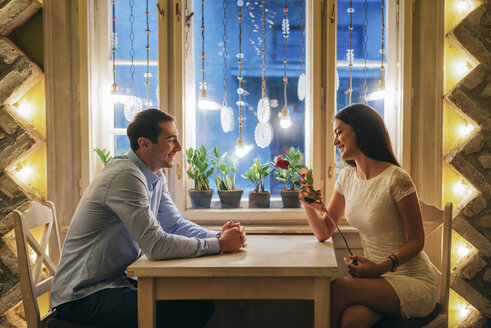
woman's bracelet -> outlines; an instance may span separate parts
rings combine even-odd
[[[392,263],[392,267],[390,271],[393,272],[395,272],[398,266],[398,258],[394,255],[396,254],[392,254],[387,258],[390,259]]]

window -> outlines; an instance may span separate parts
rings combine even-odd
[[[272,192],[272,210],[247,209],[247,192],[253,188],[253,184],[239,176],[251,166],[253,158],[259,157],[263,163],[286,152],[291,146],[300,148],[304,154],[305,164],[314,169],[316,184],[326,194],[332,193],[334,182],[331,163],[335,163],[335,152],[332,146],[332,118],[335,110],[343,107],[349,103],[346,92],[350,78],[346,52],[349,47],[349,1],[288,0],[289,32],[286,53],[286,73],[288,80],[286,95],[292,125],[286,129],[281,128],[279,115],[284,106],[285,42],[283,35],[284,0],[266,0],[264,45],[266,94],[270,100],[271,114],[268,121],[272,128],[273,136],[271,143],[262,148],[256,143],[254,134],[258,122],[257,106],[262,94],[262,1],[238,1],[206,0],[202,9],[202,0],[159,2],[163,10],[173,14],[159,17],[155,4],[149,5],[150,42],[151,48],[149,55],[150,73],[149,103],[156,108],[159,101],[157,93],[161,95],[160,107],[166,108],[177,118],[184,149],[204,145],[209,149],[217,145],[222,153],[233,153],[239,136],[238,77],[242,76],[242,138],[252,149],[240,159],[236,179],[237,186],[244,189],[242,210],[191,210],[186,191],[193,186],[185,174],[185,151],[169,175],[169,186],[177,205],[186,217],[199,220],[228,218],[231,214],[240,219],[242,215],[249,220],[277,220],[283,222],[304,224],[303,210],[282,210],[278,194],[281,184],[270,175],[266,188]],[[397,0],[387,0],[384,12],[385,20],[385,57],[381,59],[381,25],[382,19],[381,0],[353,1],[351,45],[355,53],[351,76],[353,88],[352,102],[361,102],[361,87],[366,77],[368,93],[374,90],[380,76],[380,66],[383,59],[386,85],[391,87],[391,97],[384,100],[368,101],[386,120],[394,146],[400,155],[402,145],[400,141],[399,84],[401,80],[398,65],[400,60],[398,20],[399,16]],[[112,0],[105,6],[94,0],[95,12],[91,37],[93,58],[91,66],[98,68],[91,78],[92,143],[94,147],[109,148],[114,155],[129,149],[124,131],[129,121],[121,103],[112,104],[109,95],[112,82],[111,31]],[[145,3],[135,1],[133,9],[135,37],[133,41],[134,57],[131,56],[130,22],[131,10],[128,3],[118,2],[116,6],[116,81],[122,94],[132,95],[132,80],[135,86],[135,96],[141,99],[143,109],[147,107],[146,64]],[[225,101],[233,113],[233,130],[225,132],[221,122],[222,108]],[[298,97],[298,79],[303,72],[306,77],[304,100]],[[200,94],[205,90],[210,105],[208,110],[200,108]],[[238,16],[239,8],[242,12],[240,50]],[[216,189],[213,175],[209,181],[212,188]],[[220,208],[215,191],[215,208]],[[163,82],[158,88],[157,74]],[[368,21],[364,21],[366,5]],[[281,217],[271,214],[282,211]],[[340,85],[336,88],[334,81],[338,79]],[[239,70],[239,57],[243,57]],[[92,167],[99,162],[95,158]],[[133,80],[131,72],[133,59]]]

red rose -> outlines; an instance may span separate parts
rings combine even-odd
[[[289,162],[289,161],[284,159],[280,156],[281,157],[278,157],[275,167],[277,167],[281,169],[288,169],[290,163]]]

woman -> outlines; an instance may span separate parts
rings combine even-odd
[[[334,280],[331,285],[331,327],[371,327],[385,315],[405,318],[426,316],[433,310],[436,300],[436,288],[428,257],[422,250],[424,245],[424,233],[420,208],[414,184],[408,174],[401,168],[394,156],[386,127],[380,115],[369,106],[362,104],[352,104],[336,114],[333,123],[335,136],[333,145],[338,146],[342,159],[349,165],[341,171],[335,184],[335,190],[327,207],[327,214],[317,211],[304,201],[305,197],[320,198],[320,192],[304,190],[300,197],[304,205],[309,223],[316,237],[321,241],[328,239],[336,228],[332,221],[339,222],[344,215],[351,225],[358,229],[366,257],[352,256],[345,260],[350,276]]]

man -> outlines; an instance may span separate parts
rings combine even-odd
[[[128,154],[116,157],[97,175],[85,192],[72,219],[64,245],[59,267],[54,279],[52,290],[52,305],[63,319],[74,322],[107,327],[137,327],[137,304],[136,281],[127,278],[124,270],[144,253],[151,260],[193,257],[224,252],[235,252],[245,246],[246,236],[242,227],[229,221],[222,227],[221,232],[210,231],[184,219],[175,206],[169,194],[166,179],[160,168],[172,168],[176,153],[182,150],[178,137],[178,131],[171,116],[155,108],[139,112],[126,129],[131,148]],[[157,324],[169,327],[201,327],[205,325],[214,309],[212,301],[168,301],[157,303]]]

